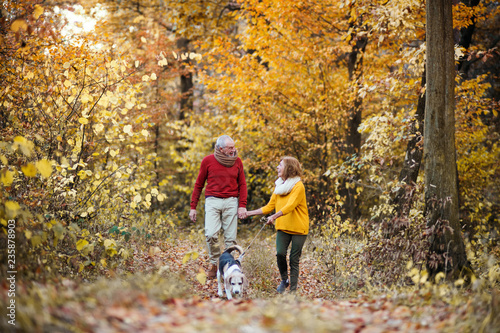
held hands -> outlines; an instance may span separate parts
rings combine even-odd
[[[244,207],[239,207],[237,211],[238,217],[240,219],[244,219],[248,217],[247,209]]]
[[[239,207],[237,211],[238,218],[243,219],[247,218],[248,216],[246,208],[242,207]],[[189,213],[189,217],[192,222],[196,222],[197,217],[197,213],[196,209],[191,209]]]
[[[244,211],[240,217],[239,212],[240,212],[238,209],[238,216],[240,219],[244,219],[249,217],[251,216],[258,215],[262,215],[262,210],[260,209],[248,211],[247,212],[246,208],[238,208],[240,209],[244,209]]]

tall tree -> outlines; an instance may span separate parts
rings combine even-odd
[[[351,34],[352,39],[351,50],[348,55],[348,59],[347,63],[349,80],[358,90],[362,87],[363,71],[363,58],[368,41],[364,30],[367,28],[363,26],[362,19],[358,18],[357,20],[349,18],[350,23],[349,28],[353,31]],[[362,100],[361,95],[357,94],[349,111],[347,124],[346,145],[346,152],[349,157],[359,153],[361,146],[361,134],[358,129],[362,119]],[[357,220],[359,216],[359,209],[357,199],[358,195],[355,186],[346,186],[346,180],[344,180],[339,192],[342,196],[346,198],[345,207],[345,212],[344,217],[349,218],[353,221]],[[354,2],[349,6],[354,8]],[[357,174],[355,178],[360,177]]]
[[[426,219],[431,232],[430,257],[428,268],[432,276],[438,272],[445,272],[457,277],[467,265],[467,257],[460,229],[455,140],[455,102],[454,98],[455,78],[454,49],[452,11],[453,0],[427,0],[426,5],[426,35],[427,41],[426,64],[427,97],[425,102],[424,139]]]

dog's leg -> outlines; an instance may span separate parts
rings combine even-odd
[[[231,290],[230,290],[227,288],[225,288],[226,295],[228,300],[231,300],[232,299],[232,295]]]
[[[218,288],[218,295],[219,297],[223,297],[223,291],[222,286],[223,284],[221,275],[219,270],[217,270],[217,274]]]

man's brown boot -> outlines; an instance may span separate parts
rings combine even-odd
[[[207,272],[207,278],[210,279],[215,279],[217,274],[217,265],[213,264],[211,264],[211,265]]]

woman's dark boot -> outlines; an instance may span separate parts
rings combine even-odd
[[[286,292],[285,291],[286,289],[289,285],[289,281],[288,278],[285,282],[285,280],[282,280],[280,284],[277,288],[277,292],[280,293]]]

